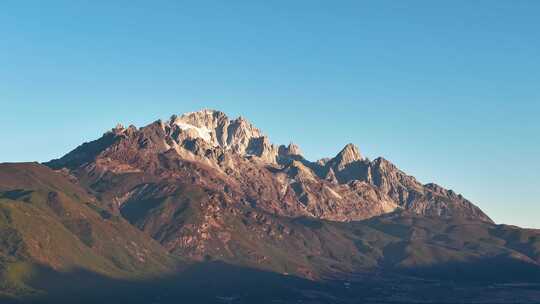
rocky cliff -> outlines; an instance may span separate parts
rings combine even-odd
[[[235,203],[248,202],[267,212],[293,217],[304,216],[339,221],[359,220],[401,209],[424,215],[455,216],[475,218],[486,221],[491,221],[482,211],[460,195],[433,184],[422,184],[382,157],[369,162],[354,144],[348,144],[333,158],[312,162],[305,159],[297,145],[279,146],[272,144],[268,137],[244,118],[229,119],[222,111],[204,110],[178,116],[174,115],[166,122],[159,120],[142,128],[117,126],[98,140],[84,144],[60,159],[49,162],[49,166],[56,169],[65,168],[72,170],[74,175],[89,179],[97,186],[109,176],[140,172],[157,180],[175,179],[184,183],[200,186],[219,192]],[[132,188],[115,193],[116,207],[121,208],[123,201],[131,197]]]

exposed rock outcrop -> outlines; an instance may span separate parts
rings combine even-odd
[[[147,179],[167,181],[173,179],[223,193],[229,201],[248,202],[267,212],[291,217],[306,216],[339,221],[359,220],[401,209],[426,215],[470,217],[486,221],[491,221],[482,211],[460,195],[433,184],[423,185],[413,177],[407,175],[387,160],[380,158],[370,161],[362,156],[357,146],[349,143],[333,158],[312,162],[305,159],[297,145],[277,146],[271,143],[268,137],[244,118],[229,119],[222,111],[204,110],[178,116],[174,115],[167,121],[158,120],[142,128],[118,126],[98,140],[84,144],[60,159],[48,163],[52,168],[69,168],[74,175],[102,186],[112,175],[143,172]],[[126,190],[117,189],[114,194],[119,197],[130,195]]]

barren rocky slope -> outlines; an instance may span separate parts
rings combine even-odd
[[[156,180],[177,180],[218,192],[232,202],[239,203],[256,204],[258,208],[274,214],[294,217],[303,216],[339,221],[359,220],[401,209],[424,215],[455,216],[474,218],[485,221],[491,221],[482,211],[460,195],[434,184],[423,185],[413,177],[407,175],[385,159],[380,158],[370,161],[363,157],[356,146],[348,144],[335,157],[312,162],[304,159],[297,145],[276,146],[259,130],[242,117],[231,120],[223,113],[218,111],[205,110],[173,117],[165,122],[159,120],[142,128],[118,126],[98,140],[84,144],[60,159],[51,161],[47,165],[56,169],[67,168],[75,177],[88,181],[91,188],[115,201],[115,207],[121,208],[126,201],[132,201],[143,189],[134,185],[128,189],[118,189],[108,183],[108,189],[102,189],[102,182],[114,176],[136,175],[144,173],[145,178]]]

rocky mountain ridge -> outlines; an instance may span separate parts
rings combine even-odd
[[[364,159],[356,145],[348,144],[333,158],[312,162],[305,159],[297,145],[279,146],[272,144],[268,137],[244,118],[229,119],[222,111],[204,110],[178,116],[174,115],[166,122],[159,120],[142,128],[118,126],[99,139],[81,146],[60,159],[51,161],[48,165],[55,169],[65,168],[77,171],[122,174],[132,172],[143,172],[162,177],[177,177],[198,174],[190,177],[193,183],[223,191],[233,200],[256,202],[260,208],[276,214],[290,216],[309,216],[317,218],[341,221],[359,220],[401,209],[409,210],[419,214],[472,217],[487,221],[491,221],[482,211],[460,195],[434,184],[423,185],[382,157],[371,161]],[[195,170],[183,168],[188,165]]]

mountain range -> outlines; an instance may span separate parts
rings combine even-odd
[[[348,144],[333,157],[312,161],[305,159],[297,144],[276,145],[259,129],[242,117],[232,119],[220,111],[203,110],[156,121],[140,128],[118,125],[96,140],[83,144],[60,158],[44,163],[0,163],[0,289],[7,302],[101,302],[105,299],[135,303],[178,303],[179,299],[202,303],[373,303],[453,303],[458,302],[493,303],[540,302],[540,231],[495,223],[480,209],[460,194],[433,183],[423,184],[384,158],[367,159],[356,145]]]

